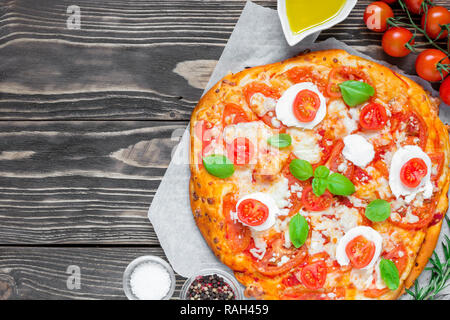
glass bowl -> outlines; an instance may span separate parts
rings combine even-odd
[[[123,289],[126,295],[129,300],[140,300],[133,292],[131,288],[130,282],[131,276],[136,267],[143,264],[147,263],[151,263],[158,264],[164,268],[169,274],[171,282],[170,288],[167,294],[160,300],[167,300],[171,298],[174,292],[175,288],[175,275],[170,265],[164,260],[158,257],[154,256],[147,255],[143,256],[137,258],[130,263],[127,267],[124,272],[123,279]]]
[[[202,276],[206,276],[216,274],[224,279],[224,280],[231,288],[235,295],[235,300],[243,300],[243,294],[240,285],[233,275],[223,270],[216,268],[206,268],[208,269],[203,269],[196,274],[187,279],[183,285],[180,294],[180,300],[187,300],[188,290],[191,284],[195,281],[197,277]]]

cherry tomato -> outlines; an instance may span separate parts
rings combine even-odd
[[[262,274],[268,276],[275,276],[290,270],[294,268],[305,261],[307,257],[308,253],[306,246],[302,246],[298,249],[292,246],[288,249],[284,247],[284,239],[278,238],[271,241],[268,245],[265,256],[261,260],[254,262],[256,269]],[[290,258],[286,263],[280,264],[280,260],[282,256],[286,256]]]
[[[247,115],[244,111],[239,105],[232,103],[227,103],[224,108],[222,121],[224,126],[230,125],[231,124],[235,124],[243,122],[247,122],[250,121]]]
[[[254,144],[247,138],[243,137],[239,137],[234,139],[232,143],[227,146],[227,151],[228,157],[232,160],[235,165],[244,165],[249,164],[255,152]]]
[[[440,96],[443,102],[450,106],[450,77],[447,77],[442,83],[440,87]]]
[[[301,91],[297,94],[293,104],[293,112],[296,118],[301,122],[311,122],[315,117],[318,110],[320,106],[320,100],[319,96],[314,92],[306,89]]]
[[[223,204],[223,213],[225,217],[226,233],[226,237],[230,246],[233,251],[238,252],[242,252],[247,249],[250,244],[252,239],[250,229],[240,223],[233,220],[230,213],[235,210],[236,206],[236,202],[234,198],[233,194],[229,193],[224,197]]]
[[[367,75],[362,71],[356,68],[348,67],[340,66],[342,67],[337,67],[332,69],[329,74],[327,89],[327,94],[331,97],[337,97],[335,98],[341,97],[341,93],[338,84],[339,84],[348,80],[355,80],[359,81],[361,80],[371,85],[371,81]]]
[[[326,192],[319,197],[317,197],[313,192],[312,186],[308,186],[303,190],[302,195],[301,201],[304,206],[305,209],[309,211],[321,211],[325,210],[331,206],[332,200],[332,196],[330,192],[328,191],[324,191]]]
[[[243,90],[244,96],[246,101],[249,106],[251,105],[251,97],[256,93],[260,93],[266,97],[269,97],[275,99],[279,99],[280,95],[278,91],[275,89],[270,87],[264,83],[257,82],[253,82],[246,85]]]
[[[428,169],[426,164],[423,159],[419,158],[412,158],[403,165],[400,172],[400,176],[402,183],[406,186],[410,188],[414,188],[418,186],[422,180],[422,178],[426,176]]]
[[[367,6],[364,13],[364,21],[369,30],[378,32],[382,32],[386,31],[388,26],[387,19],[395,16],[390,6],[384,2],[376,1]]]
[[[364,237],[365,236],[360,235],[351,240],[347,245],[345,249],[347,255],[351,263],[354,268],[359,269],[366,267],[371,261],[374,256],[375,252],[375,244],[371,241]]]
[[[450,60],[444,53],[439,50],[435,49],[426,49],[418,55],[415,65],[416,71],[419,76],[424,79],[428,81],[440,81],[448,75],[448,72],[442,70],[442,76],[437,67],[438,63],[446,64],[450,64]]]
[[[318,262],[305,266],[302,270],[300,275],[300,279],[304,286],[311,290],[316,290],[322,288],[325,284],[327,272],[327,267],[324,261],[318,261]]]
[[[450,23],[450,11],[444,7],[440,6],[436,6],[429,9],[428,10],[427,14],[422,16],[421,24],[423,28],[426,32],[432,39],[443,39],[447,37],[448,33],[446,30],[440,35],[442,29],[440,25],[445,25]],[[426,27],[425,24],[425,19],[426,21]]]
[[[397,2],[397,0],[382,0],[382,1],[387,3],[388,4],[393,4]]]
[[[411,52],[405,45],[412,39],[413,35],[408,29],[400,27],[393,27],[385,32],[382,38],[382,46],[384,51],[389,55],[395,57],[403,57],[407,55]],[[411,43],[412,44],[414,43],[414,39]]]
[[[422,4],[424,0],[406,0],[404,1],[408,9],[411,13],[418,14],[422,14],[423,12]]]
[[[237,209],[237,215],[240,221],[249,226],[258,226],[263,224],[267,220],[269,213],[269,208],[263,203],[255,199],[247,199],[242,201],[239,205]]]
[[[388,118],[385,107],[377,103],[370,103],[362,108],[360,115],[360,124],[362,128],[369,130],[379,130],[383,128],[386,124]]]
[[[395,264],[398,270],[400,275],[402,274],[406,267],[408,260],[408,255],[407,251],[405,247],[402,243],[399,243],[395,248],[388,252],[382,255],[386,259],[392,260]]]

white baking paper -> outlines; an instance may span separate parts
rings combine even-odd
[[[220,263],[209,248],[195,225],[190,206],[188,187],[190,175],[189,166],[189,132],[186,130],[174,154],[171,162],[150,207],[148,215],[151,222],[168,259],[175,271],[182,276],[189,277],[205,267],[216,267],[230,271],[227,267]],[[401,70],[382,61],[376,60],[351,48],[344,43],[332,38],[325,41],[313,44],[318,34],[310,36],[294,47],[289,47],[285,40],[277,14],[275,10],[262,7],[248,1],[241,15],[206,88],[205,92],[229,72],[237,72],[245,68],[276,62],[293,56],[305,50],[343,49],[352,54],[386,65],[400,74],[404,74]],[[406,75],[411,79],[419,83],[434,96],[439,96],[429,83],[417,77]],[[440,109],[440,117],[446,123],[450,122],[450,108],[442,103]],[[440,244],[444,234],[448,234],[448,228],[444,224],[438,244],[437,251],[442,252]],[[429,275],[424,272],[420,278],[420,282],[428,281]],[[404,295],[402,299],[408,299],[408,295]],[[450,289],[443,294],[450,293]]]

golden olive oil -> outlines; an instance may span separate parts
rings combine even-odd
[[[322,24],[332,19],[339,14],[347,0],[286,0],[286,10],[289,23],[292,32],[296,34]]]

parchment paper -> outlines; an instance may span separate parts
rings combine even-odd
[[[195,225],[190,206],[188,186],[190,176],[189,165],[189,132],[186,130],[174,154],[171,162],[150,207],[148,215],[168,259],[175,271],[182,276],[189,277],[205,267],[216,267],[230,271],[227,267],[220,263],[209,248]],[[332,38],[325,41],[313,44],[319,34],[310,36],[294,47],[289,47],[285,40],[277,14],[275,10],[262,7],[248,1],[241,15],[205,90],[205,92],[229,72],[237,72],[245,68],[276,62],[293,56],[307,49],[314,51],[329,49],[343,49],[352,54],[386,65],[400,74],[404,74],[401,70],[382,61],[376,60],[353,49],[342,42]],[[405,75],[420,84],[434,96],[440,95],[428,83],[417,77]],[[445,123],[450,122],[450,116],[449,107],[442,103],[440,117]],[[437,251],[442,252],[440,245],[443,234],[448,234],[449,230],[444,223],[438,244]],[[428,281],[430,275],[424,272],[420,278],[420,282]],[[403,295],[403,299],[408,299],[407,295]],[[450,293],[450,289],[444,293]]]

